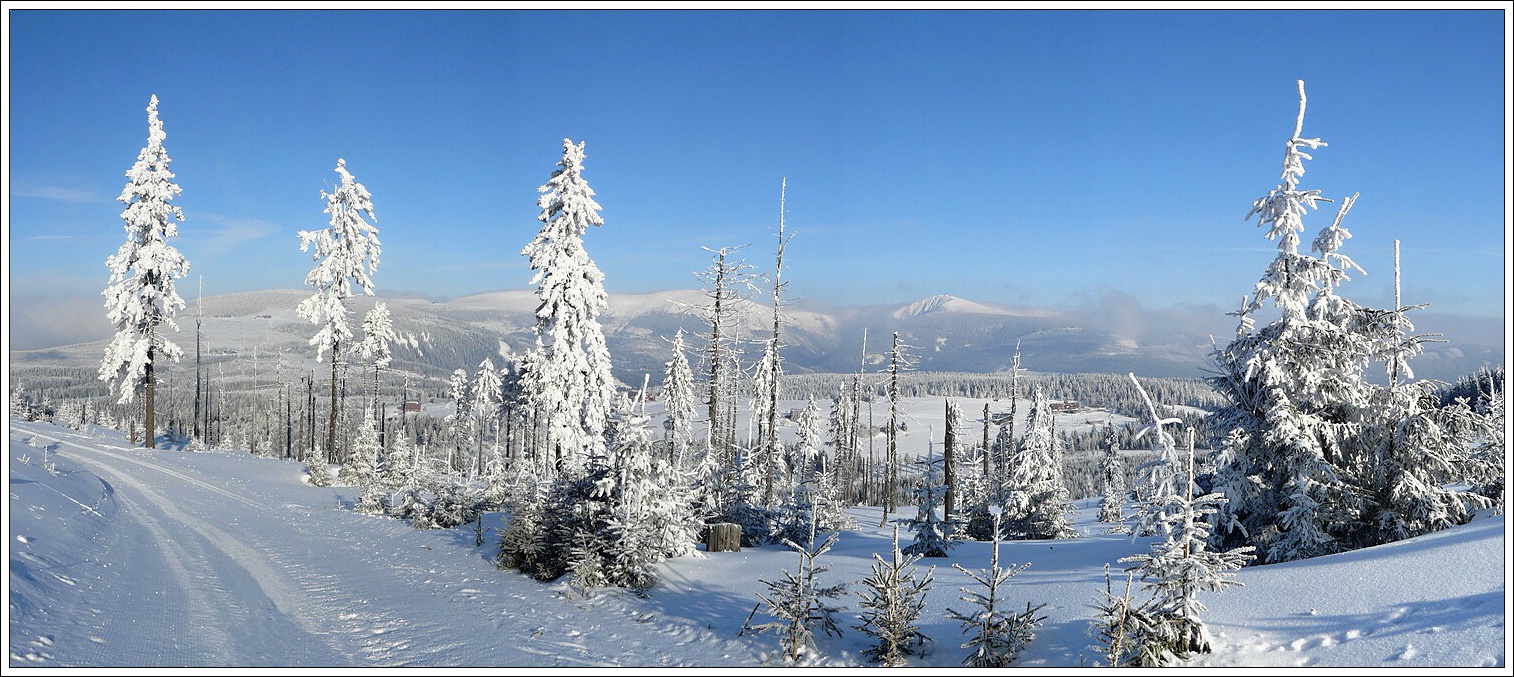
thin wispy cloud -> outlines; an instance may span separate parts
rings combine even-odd
[[[87,190],[57,186],[38,186],[19,182],[12,185],[10,192],[12,197],[41,199],[54,201],[74,203],[86,203],[104,201],[104,197]]]
[[[212,258],[219,257],[236,249],[242,245],[268,236],[281,230],[278,225],[262,219],[230,217],[222,215],[201,213],[198,218],[220,226],[216,228],[208,229],[181,230],[181,235],[203,241],[203,251],[205,255]]]

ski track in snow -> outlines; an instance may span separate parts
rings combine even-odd
[[[102,596],[107,607],[76,621],[90,637],[110,636],[121,623],[161,629],[173,640],[141,642],[153,651],[141,652],[119,646],[81,653],[74,664],[179,665],[354,665],[400,666],[477,664],[478,642],[492,644],[489,664],[592,667],[669,662],[664,644],[680,646],[709,637],[677,625],[661,626],[607,595],[566,605],[560,598],[523,595],[501,585],[502,577],[526,578],[499,570],[479,556],[472,571],[458,572],[439,554],[428,567],[363,541],[374,528],[400,538],[381,540],[383,544],[457,537],[450,531],[417,532],[402,521],[353,513],[336,498],[326,509],[297,504],[265,505],[152,459],[155,454],[172,454],[102,444],[61,430],[26,430],[24,438],[52,444],[55,456],[75,460],[114,487],[126,518],[116,523],[141,525],[146,544],[129,542],[126,529],[100,549],[108,555],[116,547],[151,547],[162,568],[151,578],[155,585],[123,585]],[[12,659],[23,664],[52,665],[49,640],[38,640],[31,654],[12,646]],[[525,617],[542,629],[530,636],[510,636]],[[360,577],[319,568],[332,562],[364,570]],[[143,605],[139,592],[154,587],[157,599]],[[629,637],[616,629],[623,624],[640,628]],[[437,553],[450,550],[440,544],[419,546]],[[239,529],[237,521],[256,520],[255,528]]]

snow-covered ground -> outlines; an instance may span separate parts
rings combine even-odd
[[[764,585],[797,566],[797,555],[777,545],[675,560],[661,565],[662,582],[644,599],[617,589],[584,595],[495,568],[490,561],[498,520],[485,519],[485,546],[477,547],[473,528],[416,531],[401,521],[353,513],[354,488],[313,488],[302,481],[304,466],[237,453],[130,449],[120,433],[101,429],[84,431],[12,420],[8,432],[8,665],[14,669],[76,666],[758,666],[778,646],[775,637],[741,631]],[[1217,652],[1190,662],[1200,666],[1504,667],[1508,650],[1505,516],[1483,515],[1466,525],[1403,542],[1301,562],[1244,569],[1237,577],[1246,586],[1204,597]],[[1045,603],[1046,621],[1017,664],[1046,667],[1092,666],[1099,655],[1087,633],[1106,564],[1146,549],[1146,543],[1100,531],[1092,502],[1082,502],[1075,522],[1084,535],[1071,540],[1006,543],[1002,559],[1031,566],[1010,581],[1010,603]],[[821,637],[822,665],[860,665],[868,637],[850,627],[858,622],[857,583],[869,574],[873,554],[890,546],[877,509],[855,509],[860,528],[842,532],[821,583],[850,582],[841,617],[843,637]],[[965,611],[959,588],[969,581],[949,564],[987,567],[990,544],[965,542],[937,565],[922,628],[934,645],[914,666],[959,666],[964,634],[944,616],[947,605]]]

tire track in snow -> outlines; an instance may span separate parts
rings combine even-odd
[[[136,506],[134,514],[167,551],[165,557],[177,581],[188,582],[199,580],[201,591],[221,601],[223,609],[233,609],[237,604],[220,580],[210,581],[196,572],[212,570],[206,551],[186,544],[189,539],[177,539],[149,514],[153,511],[196,532],[212,547],[220,551],[228,561],[245,571],[279,613],[291,620],[307,634],[318,639],[334,653],[356,664],[357,658],[347,651],[318,620],[324,610],[336,609],[340,604],[324,605],[312,615],[300,603],[311,596],[310,591],[298,582],[291,582],[254,548],[205,520],[185,513],[177,505],[129,473],[99,458],[104,457],[151,469],[249,507],[260,513],[268,511],[262,504],[180,472],[136,458],[35,431],[17,431],[86,452],[69,456],[102,472],[121,485],[130,487],[148,499],[152,506]],[[224,631],[214,608],[208,606],[189,589],[185,594],[192,602],[195,625]],[[224,634],[216,638],[217,645],[229,652],[234,641]],[[193,572],[182,564],[188,558],[205,567]],[[224,659],[232,660],[228,652]]]

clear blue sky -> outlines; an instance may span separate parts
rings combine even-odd
[[[299,251],[296,231],[326,226],[319,190],[332,187],[338,156],[372,193],[385,254],[374,279],[381,292],[447,297],[526,286],[530,275],[519,252],[538,227],[536,193],[560,157],[563,137],[587,141],[585,177],[598,194],[606,225],[589,233],[587,247],[616,293],[697,287],[706,247],[750,243],[748,262],[770,268],[781,178],[788,177],[789,293],[821,304],[904,303],[938,292],[1009,306],[1068,307],[1118,292],[1145,306],[1237,306],[1271,259],[1274,248],[1243,215],[1276,183],[1297,107],[1295,80],[1305,79],[1310,103],[1304,133],[1329,142],[1306,167],[1305,185],[1337,198],[1360,190],[1345,250],[1371,273],[1348,284],[1345,294],[1373,306],[1392,303],[1392,239],[1403,240],[1405,299],[1456,315],[1503,318],[1507,193],[1507,15],[1501,11],[1291,11],[572,12],[9,11],[9,291],[13,305],[69,294],[95,297],[108,279],[103,262],[124,239],[116,197],[146,136],[146,100],[157,94],[186,218],[176,243],[194,267],[179,289],[190,300],[201,275],[206,294],[301,286],[312,261]],[[1328,207],[1307,221],[1306,244],[1334,213]]]

